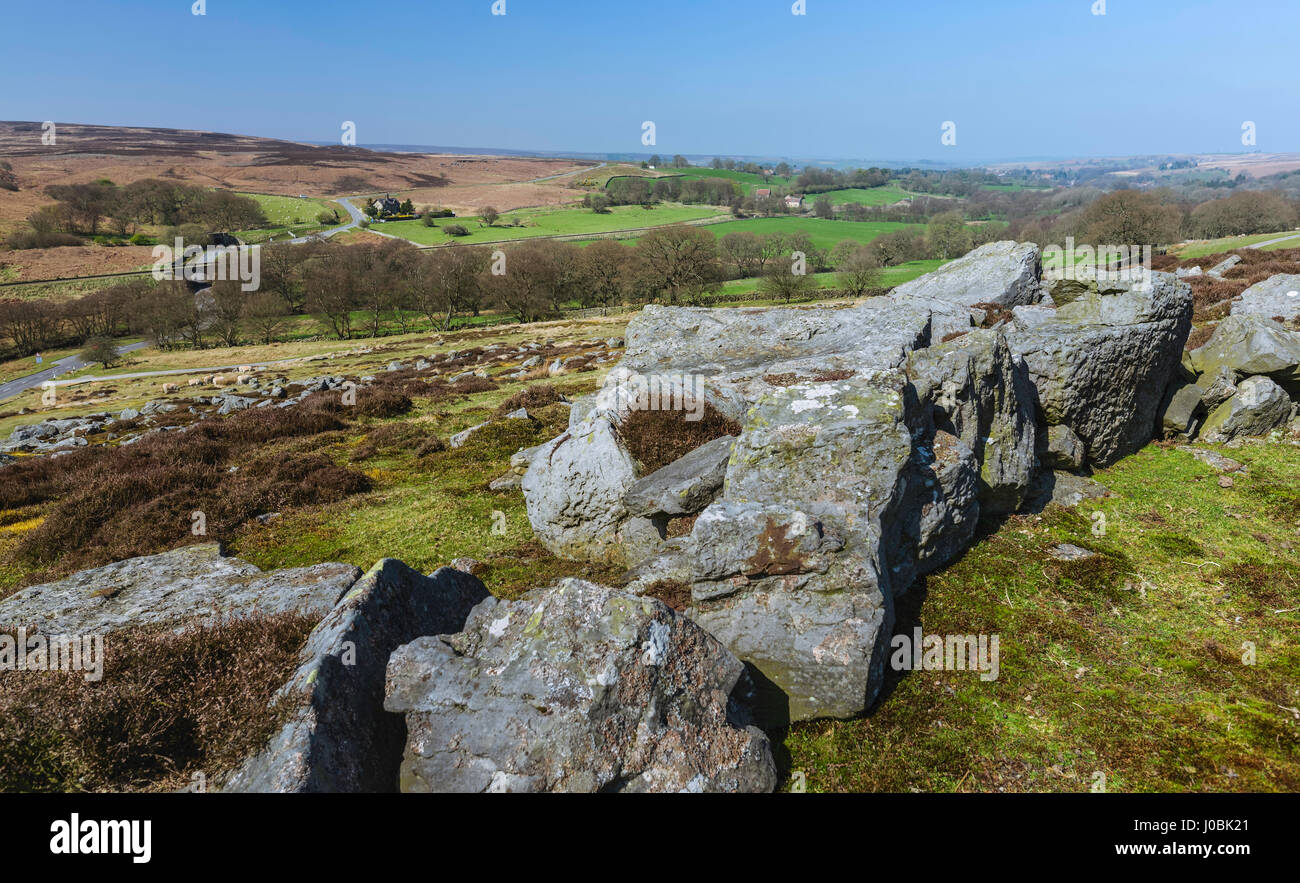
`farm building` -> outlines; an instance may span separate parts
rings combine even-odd
[[[791,195],[785,197],[784,204],[787,209],[796,210],[802,210],[804,207],[804,197]]]

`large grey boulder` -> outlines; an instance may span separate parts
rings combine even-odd
[[[405,737],[402,717],[384,710],[385,676],[390,655],[400,646],[422,636],[460,631],[473,607],[490,595],[480,580],[447,566],[426,577],[397,560],[383,559],[361,578],[311,633],[302,652],[300,667],[275,698],[293,707],[289,720],[262,751],[251,758],[225,782],[224,791],[344,793],[396,791]]]
[[[1284,390],[1267,377],[1254,376],[1237,383],[1237,393],[1213,411],[1205,421],[1202,436],[1206,442],[1221,443],[1245,436],[1261,437],[1285,425],[1293,416],[1293,407],[1290,399]]]
[[[1066,425],[1085,443],[1090,463],[1103,467],[1143,447],[1156,435],[1158,414],[1167,386],[1180,364],[1182,350],[1191,327],[1192,302],[1190,288],[1167,273],[1153,273],[1149,291],[1136,286],[1110,293],[1093,292],[1058,308],[1052,318],[1026,325],[1017,319],[1006,338],[1013,352],[1027,363],[1043,425]]]
[[[1257,315],[1231,315],[1220,323],[1209,341],[1189,354],[1192,367],[1202,376],[1216,377],[1224,368],[1238,376],[1265,375],[1293,393],[1300,392],[1300,333],[1289,332],[1272,320]]]
[[[1231,316],[1259,316],[1267,319],[1279,317],[1288,320],[1300,317],[1300,275],[1290,275],[1280,274],[1258,283],[1246,289],[1232,304]]]
[[[1205,391],[1197,385],[1177,378],[1170,385],[1161,413],[1161,428],[1163,437],[1189,440],[1195,437],[1207,413],[1207,409],[1204,403]]]
[[[723,436],[704,445],[636,482],[625,494],[624,503],[632,515],[648,517],[689,515],[699,511],[711,502],[723,486],[728,462],[735,439],[731,436]]]
[[[978,463],[981,503],[987,513],[1002,513],[1016,511],[1033,477],[1037,430],[1034,412],[1034,394],[1025,365],[1014,357],[1002,332],[994,330],[975,330],[957,339],[914,352],[909,358],[906,371],[920,401],[930,406],[934,425],[959,437],[974,453]]]
[[[933,298],[948,301],[968,307],[980,303],[991,303],[1007,307],[1037,303],[1041,296],[1041,261],[1038,246],[1032,243],[1002,241],[984,245],[930,273],[896,288],[894,294],[899,297]]]
[[[521,484],[529,520],[538,539],[556,556],[575,559],[619,561],[638,560],[656,545],[659,535],[648,519],[633,517],[622,498],[638,479],[636,465],[610,420],[595,416],[539,447],[533,454]]]
[[[745,705],[750,687],[741,662],[704,630],[655,599],[633,597],[583,580],[567,579],[513,602],[490,598],[475,608],[461,633],[419,639],[393,652],[388,669],[386,709],[405,715],[408,733],[400,786],[407,792],[598,792],[766,792],[776,787],[776,773],[767,736],[751,724]]]
[[[0,626],[29,626],[48,634],[104,634],[118,629],[163,623],[208,626],[257,613],[269,615],[291,612],[322,619],[362,573],[351,565],[332,563],[266,572],[238,558],[224,556],[217,543],[202,543],[151,556],[133,558],[77,573],[55,582],[28,587],[0,602]]]

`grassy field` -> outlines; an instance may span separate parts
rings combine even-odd
[[[793,179],[774,175],[767,177],[751,173],[733,170],[717,170],[705,168],[674,169],[661,166],[658,170],[662,176],[676,176],[700,179],[705,178],[720,178],[738,182],[746,196],[750,196],[755,188],[772,188],[788,186]]]
[[[944,264],[943,260],[925,260],[911,262],[882,269],[881,288],[892,288],[931,272]],[[761,280],[755,277],[728,281],[723,284],[722,289],[723,294],[745,295],[757,291]],[[809,276],[817,289],[835,289],[838,285],[838,273],[832,272],[814,273]],[[737,305],[758,306],[764,304],[755,302]]]
[[[711,224],[706,229],[720,237],[733,232],[751,232],[763,235],[775,232],[788,234],[797,233],[807,233],[817,248],[830,249],[843,240],[853,240],[865,244],[884,234],[903,230],[924,232],[924,225],[889,222],[857,222],[797,217],[778,217],[774,218],[756,218]]]
[[[889,205],[911,197],[910,193],[891,184],[875,188],[853,188],[808,195],[806,201],[810,204],[823,197],[829,198],[833,206],[838,206],[856,203],[867,206]]]
[[[438,227],[425,227],[422,221],[403,221],[372,225],[371,230],[404,238],[422,245],[439,245],[453,243],[469,244],[556,235],[574,235],[606,233],[672,224],[714,217],[721,217],[726,213],[716,207],[663,204],[646,209],[639,206],[615,206],[607,214],[599,214],[579,207],[569,208],[524,209],[504,214],[494,227],[485,227],[474,217],[438,219]],[[470,232],[468,236],[450,236],[442,230],[447,224],[460,224]],[[522,226],[506,226],[517,218]]]
[[[1101,780],[1108,791],[1296,791],[1300,786],[1300,449],[1275,443],[1226,452],[1252,470],[1223,489],[1212,472],[1185,452],[1154,445],[1096,476],[1115,496],[1070,511],[1053,507],[1040,516],[1014,517],[988,532],[960,561],[914,589],[899,605],[900,632],[919,622],[927,634],[999,634],[1000,676],[986,683],[970,672],[911,672],[888,684],[889,696],[864,720],[796,724],[786,738],[792,769],[804,771],[809,791],[1089,791]],[[1048,548],[1066,541],[1101,553],[1096,560],[1066,564],[1047,556]],[[1095,536],[1096,510],[1104,514],[1105,536]],[[1249,646],[1256,650],[1255,664],[1242,663]]]
[[[1300,247],[1300,230],[1271,233],[1221,238],[1212,240],[1194,240],[1171,247],[1170,252],[1185,260],[1221,253],[1293,235],[1298,239],[1268,247],[1264,250]]]

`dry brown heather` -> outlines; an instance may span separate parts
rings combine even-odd
[[[703,419],[690,421],[686,410],[633,410],[623,423],[620,430],[629,451],[641,466],[641,474],[649,474],[671,463],[710,441],[728,435],[740,435],[739,423],[724,416],[710,404],[705,404]]]
[[[1243,261],[1224,273],[1222,279],[1205,276],[1187,278],[1193,294],[1195,327],[1189,337],[1187,349],[1194,349],[1204,344],[1212,336],[1214,324],[1229,314],[1232,300],[1248,288],[1279,274],[1300,275],[1300,248],[1266,251],[1245,248],[1233,251],[1183,260],[1171,255],[1161,255],[1153,259],[1153,269],[1170,273],[1180,268],[1199,267],[1203,270],[1209,270],[1233,255],[1241,257]]]
[[[232,769],[264,743],[286,717],[287,707],[271,704],[275,692],[296,669],[298,653],[316,621],[293,614],[237,620],[214,628],[189,628],[176,635],[174,624],[129,629],[105,635],[103,678],[87,683],[84,672],[0,672],[0,792],[33,792],[174,790],[193,785],[192,774],[201,772],[208,780]]]

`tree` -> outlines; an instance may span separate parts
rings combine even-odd
[[[499,218],[499,212],[493,207],[489,206],[482,209],[480,217],[483,222],[489,227],[493,227]]]
[[[106,337],[98,336],[89,339],[80,354],[81,361],[88,363],[100,363],[106,369],[111,369],[120,362],[121,356],[117,347],[112,340]]]
[[[751,232],[737,232],[724,235],[719,242],[719,249],[722,260],[733,265],[739,277],[753,276],[763,263],[763,244],[758,235]]]
[[[1155,193],[1127,190],[1120,190],[1100,197],[1084,210],[1081,225],[1081,239],[1094,245],[1137,246],[1149,245],[1154,246],[1169,244],[1179,239],[1182,217],[1177,206],[1163,204]]]
[[[775,166],[774,170],[777,176],[785,178],[789,178],[792,171],[791,167],[788,162],[782,161]]]
[[[581,251],[580,270],[587,296],[585,300],[587,305],[598,305],[605,311],[623,296],[626,285],[625,267],[629,265],[632,249],[613,240],[603,239],[592,243]]]
[[[253,331],[258,340],[264,345],[274,342],[281,329],[286,325],[290,309],[289,303],[282,296],[270,291],[259,291],[252,294],[244,303],[243,319]]]
[[[244,315],[245,297],[239,281],[222,280],[214,283],[209,291],[212,299],[212,308],[209,328],[218,338],[224,346],[233,347],[240,345],[241,323]]]
[[[971,249],[971,233],[966,225],[963,213],[959,211],[951,211],[934,216],[927,227],[926,238],[931,254],[944,260],[950,260],[965,254]]]
[[[793,262],[779,259],[771,262],[759,283],[759,291],[765,296],[780,299],[786,303],[797,297],[802,296],[812,288],[812,280],[804,273],[796,273]]]
[[[839,287],[856,297],[860,297],[870,290],[880,288],[882,274],[879,261],[867,247],[860,246],[837,264]]]
[[[835,214],[833,206],[829,197],[821,196],[814,201],[814,213],[816,217],[823,219],[833,219]]]
[[[330,329],[338,339],[348,339],[352,333],[352,312],[356,303],[353,291],[353,282],[347,265],[338,254],[326,254],[308,264],[305,275],[307,292],[306,309],[315,316],[320,323]]]
[[[512,314],[522,323],[536,321],[544,317],[554,301],[560,280],[560,268],[546,241],[531,241],[512,247],[507,254],[506,273],[501,276],[488,276],[487,280],[490,298],[495,305]]]
[[[636,248],[650,290],[661,296],[666,296],[668,303],[676,303],[679,298],[698,294],[715,285],[721,279],[721,268],[718,262],[716,237],[709,232],[688,226],[674,225],[653,230],[642,237]]]

